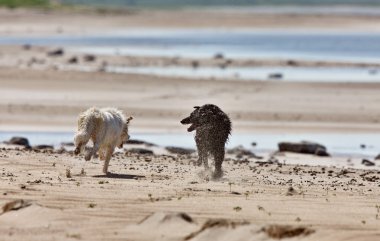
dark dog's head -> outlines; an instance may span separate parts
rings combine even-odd
[[[207,104],[200,107],[201,106],[196,106],[194,107],[194,111],[187,117],[182,120],[181,119],[181,124],[191,124],[189,128],[187,129],[189,133],[190,132],[205,124],[215,122],[218,117],[219,113],[224,113],[216,106],[211,104]]]
[[[187,129],[189,133],[196,129],[199,124],[199,111],[200,107],[199,106],[195,106],[194,109],[195,109],[190,115],[182,120],[181,119],[181,124],[191,124],[191,126]]]

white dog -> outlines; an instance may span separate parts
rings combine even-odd
[[[122,148],[124,143],[129,139],[128,130],[128,125],[132,117],[126,119],[120,110],[113,108],[107,108],[99,109],[93,107],[80,114],[78,120],[78,130],[74,137],[75,148],[74,152],[76,155],[83,151],[85,146],[91,138],[93,143],[93,147],[85,153],[85,160],[87,161],[98,152],[100,160],[104,160],[103,172],[107,175],[109,162],[116,146]]]

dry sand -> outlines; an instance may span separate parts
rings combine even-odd
[[[0,215],[0,226],[1,240],[181,240],[193,233],[187,240],[272,240],[263,229],[270,230],[270,234],[276,236],[272,229],[281,227],[269,225],[291,225],[277,235],[296,235],[298,240],[378,240],[380,235],[379,186],[380,172],[351,169],[343,169],[273,164],[254,160],[240,162],[232,157],[224,163],[225,176],[220,181],[209,181],[202,167],[194,166],[196,156],[164,156],[142,155],[119,153],[111,161],[110,171],[114,174],[108,177],[101,174],[102,162],[96,159],[86,163],[82,157],[75,157],[68,153],[40,153],[18,150],[2,149],[0,153],[1,175],[1,207],[10,201],[21,199],[32,205],[16,210],[12,210]],[[183,212],[190,216],[193,220],[185,215],[177,215],[178,212]]]

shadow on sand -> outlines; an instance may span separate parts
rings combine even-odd
[[[107,175],[96,175],[92,177],[97,178],[106,178],[123,179],[136,179],[145,178],[145,176],[137,175],[123,174],[111,173],[107,173]]]

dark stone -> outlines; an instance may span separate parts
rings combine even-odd
[[[144,141],[135,139],[129,139],[129,140],[125,142],[125,144],[129,144],[140,145],[155,146],[157,145],[155,144]]]
[[[283,78],[283,74],[281,73],[270,73],[268,76],[269,79],[282,79]]]
[[[290,186],[287,191],[285,195],[288,196],[298,195],[299,193],[291,186]]]
[[[278,145],[280,153],[281,152],[289,152],[305,154],[311,154],[321,156],[330,156],[327,152],[326,147],[317,143],[316,143],[304,141],[298,143],[286,142],[280,142]]]
[[[148,149],[140,148],[130,148],[132,149],[128,149],[127,152],[128,153],[140,154],[145,155],[153,155],[154,153],[154,152]]]
[[[14,145],[19,145],[27,147],[30,147],[28,139],[23,137],[13,137],[8,141],[4,143]]]
[[[74,143],[72,142],[63,142],[62,141],[61,146],[74,146]]]
[[[232,191],[231,194],[236,195],[242,195],[240,192]]]
[[[21,47],[25,50],[30,50],[32,46],[29,44],[25,44]]]
[[[64,55],[64,50],[61,48],[57,49],[56,49],[48,52],[47,55],[50,56],[54,57],[55,56],[60,56]]]
[[[39,150],[43,150],[48,149],[53,150],[54,148],[54,146],[50,145],[35,145],[37,146],[33,146],[32,149]]]
[[[188,155],[196,152],[195,151],[194,149],[185,148],[170,146],[169,147],[165,147],[165,149],[169,152],[173,154]]]
[[[221,53],[217,53],[214,55],[214,59],[223,59],[224,57],[225,56]]]
[[[229,65],[233,63],[233,60],[229,59],[227,59],[225,63],[227,65]]]
[[[370,75],[376,75],[378,72],[378,70],[376,69],[371,69],[368,71]]]
[[[78,58],[75,56],[71,58],[68,60],[68,63],[73,64],[78,63]]]
[[[294,60],[288,60],[287,63],[287,65],[292,66],[296,66],[299,64]]]
[[[327,149],[318,148],[317,149],[314,154],[318,156],[328,157],[331,155],[325,150]]]
[[[199,67],[199,61],[195,60],[191,62],[192,67],[195,69]]]
[[[227,64],[224,63],[222,64],[217,65],[220,67],[218,68],[225,69],[227,66]]]
[[[363,159],[362,162],[363,165],[368,166],[374,166],[375,164],[375,163],[370,161],[366,159]]]
[[[64,148],[62,147],[56,150],[57,155],[58,154],[62,154],[67,152],[68,151]]]
[[[92,62],[96,60],[96,56],[95,55],[87,54],[88,55],[84,55],[83,60],[84,58],[84,61],[88,62]]]
[[[257,156],[251,151],[247,149],[246,149],[242,146],[237,146],[237,147],[227,150],[227,154],[237,155],[236,156],[237,158],[241,158],[245,156],[254,158],[261,159],[261,157]]]
[[[380,160],[380,154],[376,156],[375,159],[376,160]]]

